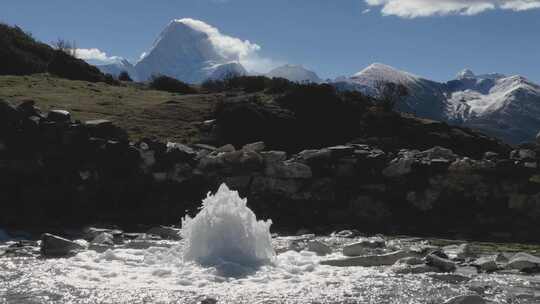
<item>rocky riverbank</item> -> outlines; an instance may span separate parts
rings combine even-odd
[[[70,113],[60,110],[43,113],[30,100],[17,106],[0,102],[0,187],[5,198],[0,207],[0,222],[7,227],[76,226],[93,223],[113,223],[127,227],[139,224],[176,224],[186,212],[193,213],[206,193],[222,183],[239,190],[259,217],[273,219],[275,229],[295,230],[302,228],[323,232],[344,227],[370,231],[460,235],[464,236],[532,241],[538,241],[540,211],[540,144],[523,145],[507,154],[487,151],[476,159],[458,155],[449,149],[437,146],[424,150],[384,150],[370,144],[347,144],[289,154],[282,151],[268,151],[263,141],[238,147],[230,145],[218,147],[200,144],[190,146],[150,139],[130,143],[125,132],[107,120],[80,122],[72,120]]]

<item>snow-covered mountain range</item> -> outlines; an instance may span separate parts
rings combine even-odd
[[[455,79],[445,82],[437,82],[382,64],[376,63],[349,77],[341,77],[333,81],[333,85],[342,90],[357,90],[369,95],[376,95],[376,83],[381,81],[404,84],[409,89],[410,95],[405,102],[399,105],[399,111],[413,113],[418,116],[476,128],[511,143],[533,140],[540,127],[540,86],[521,76],[508,76],[500,74],[488,74],[478,75],[467,69],[459,73]],[[189,83],[200,83],[208,79],[222,79],[226,77],[249,74],[241,63],[242,50],[237,49],[238,45],[248,48],[258,48],[255,44],[221,34],[218,30],[203,22],[191,19],[172,20],[161,33],[147,53],[135,65],[119,57],[112,63],[98,66],[103,72],[117,75],[122,71],[127,71],[134,80],[144,81],[157,74],[170,76]],[[264,76],[285,78],[291,81],[319,83],[323,82],[316,73],[298,65],[289,64],[275,68]]]
[[[521,76],[508,76],[500,74],[493,74],[475,75],[471,70],[464,70],[457,75],[456,79],[442,83],[433,81],[381,64],[374,64],[351,77],[338,79],[335,85],[342,89],[355,89],[371,95],[376,93],[374,84],[378,81],[384,81],[403,84],[409,89],[411,95],[403,104],[399,105],[401,111],[413,113],[418,116],[445,121],[449,123],[466,126],[482,130],[486,133],[500,138],[508,142],[516,144],[525,141],[532,141],[540,128],[540,86]]]

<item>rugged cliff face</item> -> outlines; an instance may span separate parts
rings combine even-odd
[[[537,224],[540,217],[540,146],[532,144],[507,154],[485,153],[476,159],[460,156],[449,149],[438,147],[422,150],[385,150],[371,144],[347,144],[292,153],[268,150],[262,142],[237,147],[226,145],[218,148],[205,145],[190,146],[147,139],[131,144],[125,133],[109,121],[73,122],[68,112],[57,110],[42,114],[30,101],[16,106],[2,101],[0,105],[0,187],[4,198],[0,208],[0,221],[7,226],[71,225],[75,226],[98,222],[110,222],[129,226],[144,223],[177,223],[186,211],[194,212],[203,196],[224,182],[248,197],[250,207],[259,215],[273,220],[277,229],[307,228],[326,231],[344,226],[376,231],[430,233],[455,233],[529,240],[540,232]]]

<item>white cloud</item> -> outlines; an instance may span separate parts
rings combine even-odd
[[[364,0],[370,6],[382,6],[381,11],[383,15],[393,15],[406,18],[427,17],[425,16],[458,14],[461,15],[475,15],[490,10],[500,9],[516,11],[521,11],[540,8],[540,0]]]
[[[76,57],[83,60],[91,62],[97,62],[105,64],[114,62],[122,58],[115,56],[109,56],[104,52],[99,49],[95,48],[87,49],[82,48],[78,48],[77,50],[76,48]]]
[[[225,58],[231,61],[239,61],[248,71],[259,72],[266,72],[279,64],[270,58],[265,58],[259,55],[261,48],[258,44],[250,42],[249,40],[243,40],[223,34],[216,28],[202,21],[189,18],[183,18],[175,21],[183,23],[197,30],[207,34],[215,49]]]

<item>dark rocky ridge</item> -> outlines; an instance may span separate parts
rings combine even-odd
[[[0,186],[4,199],[0,207],[0,222],[9,227],[50,226],[78,226],[98,222],[124,225],[177,223],[186,211],[194,213],[204,195],[224,182],[248,197],[250,207],[262,218],[272,218],[276,229],[291,229],[306,228],[323,231],[346,227],[372,231],[428,233],[437,234],[450,232],[482,237],[499,235],[516,240],[535,240],[540,228],[537,224],[540,217],[540,195],[539,146],[530,145],[529,149],[514,150],[509,155],[489,152],[477,160],[460,156],[445,148],[435,147],[422,152],[417,150],[383,150],[367,144],[352,144],[302,151],[293,155],[277,151],[266,151],[263,142],[249,145],[237,150],[232,144],[217,148],[204,145],[188,146],[149,139],[130,144],[125,132],[108,121],[73,122],[68,111],[55,110],[43,115],[30,100],[15,107],[6,102],[0,102]]]

